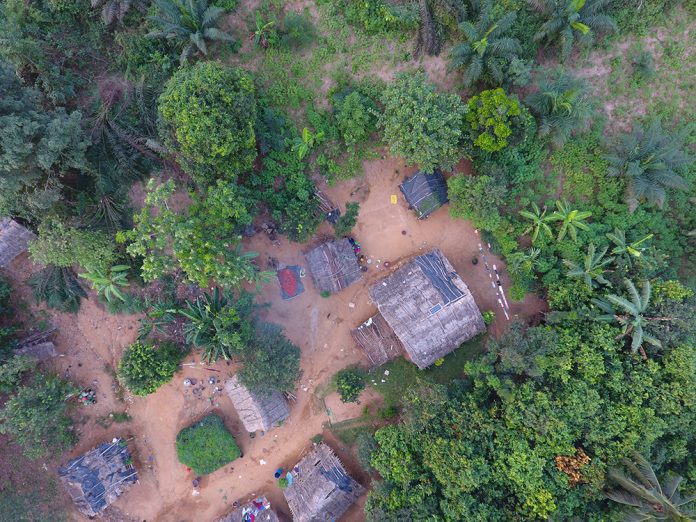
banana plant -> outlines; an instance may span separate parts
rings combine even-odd
[[[605,247],[602,251],[597,252],[593,243],[589,243],[587,252],[583,257],[583,263],[579,264],[569,260],[563,260],[564,264],[570,269],[567,273],[569,277],[582,279],[591,290],[602,285],[611,286],[611,283],[604,277],[605,267],[613,261],[614,257],[604,258],[609,248]]]
[[[518,213],[531,222],[530,226],[524,231],[524,235],[532,231],[532,243],[536,242],[540,233],[547,235],[549,237],[554,237],[551,229],[547,223],[552,220],[552,216],[546,216],[547,210],[545,206],[542,211],[535,202],[532,202],[532,210],[523,210]]]
[[[91,282],[93,288],[99,296],[103,296],[110,304],[116,299],[125,302],[125,297],[119,288],[131,286],[127,279],[130,267],[127,265],[115,265],[107,272],[97,269],[87,273],[79,274],[80,277]]]
[[[655,234],[648,234],[639,240],[629,243],[626,238],[625,232],[619,228],[615,228],[613,233],[607,233],[606,237],[615,245],[610,254],[623,258],[631,267],[633,258],[640,258],[645,250],[645,248],[640,246],[643,243],[651,239]]]
[[[255,45],[259,45],[264,49],[268,48],[270,44],[268,38],[276,22],[272,20],[267,22],[264,21],[260,12],[256,10],[255,17],[256,28],[251,35]]]
[[[557,210],[548,218],[553,221],[561,221],[561,227],[557,237],[557,241],[561,241],[568,233],[573,241],[577,241],[577,230],[589,231],[589,225],[584,221],[593,214],[588,211],[581,211],[576,209],[572,210],[568,200],[558,200],[556,203]]]
[[[314,134],[305,127],[302,132],[302,136],[295,138],[293,150],[297,152],[299,159],[304,159],[314,147],[320,143],[324,137],[324,132],[322,131]]]

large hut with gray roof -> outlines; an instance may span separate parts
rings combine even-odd
[[[439,249],[434,249],[425,254],[414,257],[390,275],[370,287],[369,296],[379,310],[378,314],[370,318],[352,332],[353,338],[374,366],[379,366],[405,352],[408,358],[422,370],[456,349],[462,344],[485,330],[483,318],[469,289]]]
[[[339,459],[331,449],[326,444],[320,443],[293,468],[292,481],[283,491],[295,522],[333,522],[338,520],[364,492],[364,488],[348,475]]]
[[[278,425],[289,417],[289,412],[286,401],[281,393],[275,390],[265,392],[252,390],[243,385],[236,375],[225,382],[225,389],[231,400],[246,430],[250,433],[258,431],[267,431]]]
[[[0,218],[0,268],[7,268],[16,257],[27,251],[29,242],[35,238],[35,235],[29,230],[15,221],[9,218]]]

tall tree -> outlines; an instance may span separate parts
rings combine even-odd
[[[585,129],[592,115],[592,105],[588,87],[584,80],[574,77],[558,68],[554,71],[544,71],[540,73],[541,77],[537,91],[529,95],[525,100],[527,104],[538,117],[538,131],[540,136],[549,138],[553,145],[560,148],[574,132]]]
[[[496,85],[502,85],[507,75],[507,68],[512,60],[518,57],[521,52],[521,46],[518,39],[506,36],[516,21],[516,12],[509,12],[497,20],[492,17],[492,0],[481,0],[476,3],[478,10],[475,21],[465,21],[459,24],[459,28],[465,38],[464,42],[458,44],[452,49],[449,69],[462,69],[465,86],[470,87],[479,80]]]
[[[613,19],[604,13],[611,0],[529,0],[529,3],[547,20],[534,36],[534,40],[548,44],[556,44],[560,46],[563,59],[568,58],[576,41],[586,44],[591,42],[595,34],[607,33],[617,31],[617,26]]]
[[[654,122],[648,128],[637,125],[630,134],[625,135],[621,138],[607,158],[610,164],[609,174],[626,179],[626,198],[631,212],[636,209],[640,201],[644,200],[661,208],[666,200],[666,188],[688,189],[689,183],[678,173],[685,167],[691,164],[693,160],[686,152],[684,145],[687,129],[680,133],[674,134],[665,132],[659,120]]]
[[[684,522],[696,520],[696,510],[693,504],[696,499],[696,495],[682,496],[678,490],[683,478],[677,475],[671,475],[661,483],[657,477],[650,463],[639,453],[634,453],[632,458],[622,459],[620,466],[611,467],[608,472],[608,476],[615,487],[606,492],[607,498],[623,505],[624,520],[637,522],[659,520],[670,520],[676,522]]]
[[[234,42],[234,37],[218,29],[219,19],[225,13],[223,8],[209,5],[208,0],[155,0],[160,13],[151,17],[151,21],[160,28],[147,34],[152,38],[164,38],[177,41],[182,48],[180,59],[182,65],[187,62],[192,55],[197,52],[204,56],[208,56],[208,43],[217,41]]]

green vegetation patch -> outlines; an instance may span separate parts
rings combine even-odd
[[[182,430],[177,436],[176,443],[177,455],[181,463],[189,467],[198,475],[209,474],[240,457],[241,451],[234,438],[224,425],[222,418],[214,414],[205,417],[197,423]]]

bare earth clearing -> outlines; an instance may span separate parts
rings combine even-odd
[[[279,428],[253,439],[245,432],[227,396],[208,383],[211,376],[222,382],[233,373],[234,367],[221,362],[214,366],[199,365],[197,356],[189,356],[172,382],[146,398],[127,397],[121,403],[109,369],[116,366],[125,347],[137,337],[138,316],[110,315],[92,299],[85,301],[78,315],[35,311],[60,326],[56,342],[60,354],[54,370],[67,375],[81,386],[91,386],[98,392],[98,404],[78,409],[81,443],[62,461],[82,453],[101,442],[118,435],[130,437],[141,482],[115,503],[114,520],[211,521],[229,510],[234,500],[245,500],[257,494],[267,494],[277,510],[288,512],[281,490],[275,484],[274,469],[293,465],[311,445],[310,437],[321,433],[329,420],[337,421],[359,416],[365,404],[380,398],[374,390],[364,392],[361,405],[342,405],[335,396],[329,396],[325,403],[314,394],[339,370],[353,364],[366,365],[366,360],[350,338],[350,331],[376,311],[367,298],[367,286],[387,273],[401,260],[436,246],[442,250],[472,291],[480,310],[500,310],[483,264],[472,265],[480,239],[468,222],[451,219],[444,207],[421,223],[408,209],[397,185],[415,169],[405,167],[401,161],[389,157],[364,164],[365,176],[322,189],[341,207],[349,200],[361,201],[360,217],[353,233],[372,262],[364,280],[329,298],[320,298],[308,276],[304,281],[307,292],[290,301],[282,301],[276,280],[263,288],[257,302],[271,304],[261,311],[263,319],[283,324],[287,336],[301,348],[303,376],[296,391],[298,401],[291,404],[291,418]],[[244,457],[203,479],[199,496],[192,495],[191,480],[195,477],[177,460],[174,442],[177,432],[211,410],[221,413],[243,450]],[[258,234],[244,246],[258,252],[262,267],[269,255],[284,263],[305,265],[304,254],[312,245],[297,245],[282,239],[276,246],[263,234]],[[513,317],[523,319],[540,311],[545,303],[530,296],[524,303],[511,303]],[[324,436],[339,452],[350,472],[366,485],[368,480],[349,454],[327,431]],[[94,421],[125,409],[133,418],[131,422],[104,427]],[[16,262],[14,273],[26,280],[33,266],[23,257]],[[501,312],[492,326],[493,333],[499,333],[507,323]],[[355,506],[344,519],[363,520],[361,506]],[[182,383],[186,377],[197,380],[197,384],[187,388]],[[500,260],[488,253],[489,262],[502,267]],[[21,285],[26,301],[31,302],[27,288]],[[391,204],[390,195],[398,195],[398,204]],[[320,232],[331,232],[325,223]],[[502,270],[502,277],[507,287],[507,276]],[[392,264],[386,270],[384,260]]]

